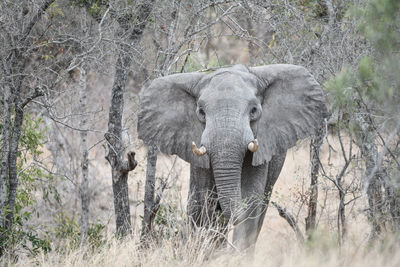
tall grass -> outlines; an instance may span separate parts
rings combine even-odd
[[[168,239],[158,240],[150,243],[150,247],[142,248],[137,237],[120,240],[109,238],[101,247],[93,249],[88,246],[66,249],[61,252],[54,251],[47,254],[40,254],[33,258],[19,259],[18,263],[4,262],[2,263],[11,266],[94,266],[98,267],[103,266],[233,266],[291,266],[302,267],[321,266],[325,267],[336,266],[375,266],[400,266],[399,240],[393,237],[378,241],[374,244],[369,244],[361,240],[352,240],[346,243],[339,249],[334,237],[326,232],[317,234],[314,239],[303,245],[294,242],[287,244],[274,240],[259,242],[254,252],[249,254],[235,252],[230,248],[217,249],[213,237],[201,231],[187,237],[177,235]]]
[[[4,258],[0,261],[0,265],[11,266],[43,266],[47,267],[60,266],[97,266],[147,266],[151,267],[160,266],[271,266],[322,267],[339,266],[372,266],[400,266],[400,237],[388,234],[380,239],[372,242],[363,229],[365,225],[354,223],[349,226],[349,233],[344,243],[340,247],[338,242],[337,233],[322,226],[315,232],[311,238],[303,243],[296,241],[294,233],[286,226],[286,230],[267,228],[259,239],[254,250],[240,253],[229,241],[221,247],[220,240],[222,230],[201,228],[193,229],[184,217],[176,216],[175,211],[165,216],[162,224],[156,224],[152,236],[147,238],[145,246],[141,240],[139,231],[124,239],[117,239],[110,230],[104,230],[101,242],[84,245],[77,244],[75,239],[65,239],[62,245],[47,253],[42,252],[34,257],[22,256],[16,260]],[[230,240],[232,228],[226,235]]]

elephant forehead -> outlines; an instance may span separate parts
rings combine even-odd
[[[208,99],[210,100],[205,102],[204,106],[206,107],[206,111],[209,117],[222,116],[238,116],[244,112],[246,111],[248,100],[239,98],[231,97],[215,97],[217,98]]]
[[[219,90],[228,90],[236,88],[244,88],[242,87],[254,88],[256,84],[256,78],[248,74],[244,74],[240,72],[226,72],[218,74],[212,77],[209,83],[209,86],[215,88]]]
[[[202,92],[202,97],[205,101],[208,97],[209,99],[222,98],[236,98],[240,99],[249,100],[256,95],[257,91],[255,84],[244,79],[240,75],[236,75],[232,73],[227,73],[225,74],[214,77]]]

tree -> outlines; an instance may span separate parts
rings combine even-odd
[[[50,7],[54,0],[41,1],[38,5],[20,7],[22,6],[13,6],[7,1],[2,2],[3,8],[11,12],[6,16],[1,16],[0,27],[2,34],[2,42],[5,46],[0,55],[1,64],[1,86],[4,93],[4,120],[2,132],[3,139],[1,160],[0,183],[0,226],[10,230],[13,223],[18,182],[17,167],[18,150],[24,116],[24,109],[29,102],[38,97],[44,95],[44,85],[38,81],[33,85],[24,83],[28,75],[25,74],[26,63],[28,58],[32,53],[33,48],[32,43],[33,36],[32,35],[34,27],[39,23],[46,10]],[[22,22],[12,17],[13,15],[17,15],[24,20],[28,21],[25,27],[19,27]],[[28,93],[28,97],[23,97],[24,93]]]
[[[327,88],[332,95],[333,106],[343,118],[342,127],[349,129],[355,138],[355,143],[360,149],[362,158],[365,163],[365,171],[363,179],[364,187],[368,200],[368,217],[372,226],[371,237],[375,237],[385,230],[391,229],[395,231],[400,231],[400,216],[399,174],[400,166],[398,158],[399,154],[400,131],[400,124],[398,102],[400,98],[400,58],[398,52],[400,48],[400,22],[399,17],[400,5],[399,1],[391,0],[370,0],[363,6],[354,6],[351,10],[351,14],[357,18],[359,27],[362,34],[369,43],[373,49],[371,54],[362,58],[355,69],[349,67],[345,68],[334,78],[327,83]]]
[[[108,131],[105,136],[108,143],[108,153],[106,157],[112,168],[112,175],[117,233],[120,235],[125,235],[131,231],[130,207],[129,203],[128,186],[127,182],[128,176],[128,172],[133,170],[137,164],[135,160],[135,152],[128,152],[128,161],[123,160],[122,156],[124,151],[124,146],[122,140],[122,119],[124,104],[124,92],[132,60],[131,51],[131,46],[135,47],[142,36],[154,4],[153,0],[142,2],[139,6],[136,14],[132,16],[132,14],[125,14],[117,19],[119,26],[119,35],[127,36],[127,40],[120,45],[120,51],[115,68],[115,73],[114,82],[112,88],[112,97],[110,107],[108,127]]]
[[[1,227],[7,230],[11,230],[14,220],[19,178],[25,170],[17,172],[18,163],[21,159],[21,152],[19,146],[25,114],[25,110],[28,104],[34,101],[43,107],[50,119],[57,121],[56,116],[52,116],[57,101],[61,99],[62,93],[60,89],[71,73],[89,58],[102,39],[101,22],[99,28],[99,37],[90,45],[84,46],[90,38],[79,36],[80,32],[76,32],[76,36],[64,36],[62,30],[67,29],[69,25],[61,28],[60,21],[65,15],[62,9],[70,2],[48,1],[42,1],[33,2],[28,1],[16,4],[12,1],[1,1],[0,6],[5,11],[0,18],[0,26],[3,48],[0,52],[1,66],[0,84],[5,102],[3,106],[5,116],[3,120],[1,158],[2,162],[0,180],[0,217]],[[38,112],[39,119],[44,112]]]

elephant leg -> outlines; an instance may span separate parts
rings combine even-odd
[[[191,221],[194,226],[199,227],[209,226],[213,221],[213,216],[216,211],[217,207],[217,195],[214,181],[212,175],[212,170],[191,166],[190,171],[190,188],[188,198],[188,204],[187,208],[189,217]]]
[[[248,153],[244,160],[242,173],[241,186],[243,205],[245,208],[243,212],[245,219],[235,226],[233,236],[233,244],[240,250],[249,249],[255,244],[258,234],[258,228],[260,216],[262,215],[264,207],[263,202],[264,204],[263,195],[267,180],[268,163],[255,167],[251,165],[252,158],[252,154]]]
[[[215,183],[212,174],[212,170],[195,167],[191,166],[190,187],[188,199],[188,215],[191,221],[191,225],[196,228],[203,227],[209,229],[217,230],[218,234],[215,231],[211,232],[212,238],[217,244],[217,247],[222,247],[226,245],[226,241],[225,239],[227,232],[227,221],[221,220],[222,214],[222,210],[218,203],[218,198]]]
[[[238,246],[239,249],[246,249],[254,247],[261,229],[273,187],[280,173],[284,163],[286,153],[274,156],[268,164],[255,167],[251,166],[251,158],[245,160],[243,168],[242,181],[242,198],[247,200],[248,210],[247,218],[245,220],[235,227],[233,236],[234,244]]]
[[[280,174],[284,164],[286,156],[286,152],[283,153],[272,157],[272,158],[268,165],[268,170],[267,181],[264,192],[264,207],[265,207],[262,214],[261,215],[258,224],[257,235],[257,237],[260,232],[263,224],[264,219],[272,193],[273,188]]]

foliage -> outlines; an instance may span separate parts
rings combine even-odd
[[[75,249],[80,247],[81,241],[81,237],[80,226],[76,220],[70,216],[66,214],[59,214],[57,222],[57,225],[54,230],[55,237],[59,240],[66,241],[68,244],[67,248],[73,248]],[[103,235],[103,231],[105,227],[103,224],[97,223],[89,226],[88,231],[88,243],[91,247],[96,248],[100,247],[105,244],[105,240]],[[65,244],[61,244],[63,245],[57,247],[57,250],[61,250],[61,251],[65,249]]]
[[[399,53],[400,47],[400,37],[399,33],[400,29],[400,2],[393,0],[372,0],[364,7],[360,7],[354,6],[350,9],[349,14],[358,18],[358,23],[360,31],[373,47],[373,56],[366,56],[360,60],[357,71],[352,74],[348,71],[344,71],[338,78],[348,76],[347,81],[353,80],[346,89],[353,88],[360,99],[373,104],[386,105],[380,109],[375,112],[383,112],[388,115],[398,113],[397,105],[400,95],[400,76],[398,75],[400,68],[400,57]],[[336,89],[328,84],[327,88],[335,92],[341,94]],[[337,104],[341,104],[342,98],[336,99]]]
[[[353,114],[366,108],[375,118],[382,117],[375,122],[379,123],[384,120],[388,120],[392,123],[399,120],[398,102],[400,99],[400,77],[398,74],[400,71],[400,35],[398,34],[400,29],[400,2],[392,0],[372,0],[364,7],[353,6],[348,15],[357,17],[360,30],[363,35],[370,43],[374,49],[372,56],[364,56],[359,62],[357,69],[345,68],[338,75],[327,82],[325,86],[331,95],[331,99],[334,109],[343,111],[344,113]],[[356,123],[354,119],[349,123]]]
[[[108,1],[100,0],[72,0],[71,3],[71,5],[75,5],[79,7],[86,7],[89,12],[93,17],[98,17],[96,16],[102,15],[102,6],[107,5]]]
[[[338,115],[338,127],[343,128],[348,128],[355,138],[355,142],[361,150],[362,157],[366,164],[366,173],[365,182],[369,196],[370,213],[369,218],[373,221],[377,220],[385,222],[373,223],[378,231],[383,227],[378,225],[391,221],[394,230],[400,230],[398,221],[400,194],[400,168],[398,160],[400,153],[399,149],[400,111],[398,103],[400,99],[400,12],[400,2],[396,0],[370,0],[363,6],[353,6],[346,15],[357,18],[359,31],[372,48],[372,53],[360,59],[356,68],[347,67],[327,82],[325,86],[330,96],[333,109]]]
[[[80,232],[79,225],[74,219],[69,216],[65,214],[59,214],[57,222],[57,225],[55,229],[55,236],[60,239],[67,240],[69,241],[71,246],[74,247],[79,246],[80,242]]]
[[[100,223],[96,223],[89,226],[88,231],[88,240],[89,244],[93,247],[100,247],[104,245],[105,243],[105,239],[103,235],[103,231],[105,230],[105,225],[104,225]]]
[[[11,229],[0,228],[1,234],[0,247],[4,248],[6,247],[12,251],[16,246],[20,245],[30,251],[31,253],[36,254],[41,251],[47,252],[51,250],[50,241],[45,237],[40,237],[38,231],[38,227],[31,227],[26,225],[33,216],[39,217],[40,213],[33,208],[36,201],[35,193],[40,189],[43,193],[43,197],[48,199],[51,194],[58,200],[58,193],[53,186],[53,176],[44,171],[34,163],[34,159],[42,153],[41,148],[45,138],[45,131],[43,127],[43,122],[40,118],[35,121],[30,115],[26,115],[24,119],[23,128],[20,140],[18,155],[18,163],[17,168],[19,180],[19,185],[16,197],[15,214]]]
[[[53,2],[50,6],[47,12],[49,13],[51,17],[53,17],[58,15],[60,16],[64,16],[64,13],[63,13],[61,8],[59,7],[58,0],[57,0]]]
[[[184,213],[177,207],[175,203],[164,203],[166,204],[161,203],[154,220],[155,228],[158,232],[161,237],[169,238],[178,234],[180,227],[184,222],[183,217],[184,219]]]

